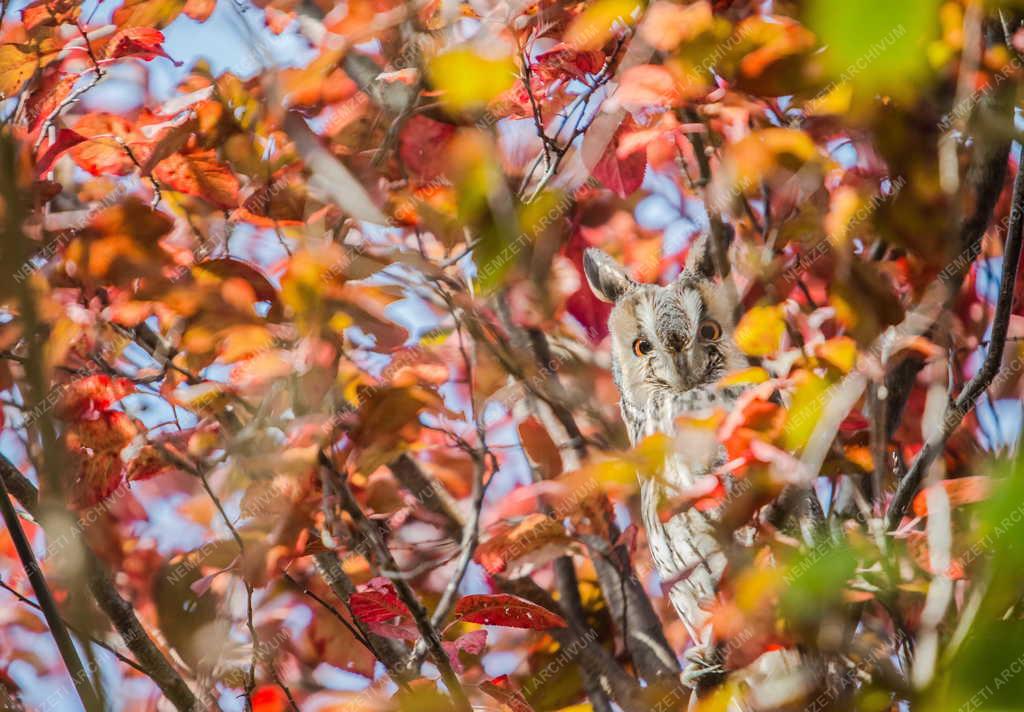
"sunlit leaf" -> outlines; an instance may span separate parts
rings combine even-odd
[[[581,50],[601,49],[616,30],[623,30],[634,22],[640,5],[636,0],[599,0],[587,6],[581,14],[573,20],[566,32],[564,42]]]
[[[494,58],[486,57],[469,48],[460,48],[448,51],[433,58],[428,64],[428,73],[434,86],[441,91],[440,99],[447,108],[454,112],[479,110],[513,85],[516,71],[515,65],[510,58]]]
[[[782,338],[785,333],[785,317],[781,306],[759,306],[751,309],[744,314],[735,330],[734,337],[737,344],[742,351],[752,356],[771,356],[780,348]]]
[[[789,450],[799,450],[806,445],[815,429],[821,414],[830,399],[829,395],[834,382],[807,371],[801,371],[796,378],[797,384],[787,416],[782,435],[782,444]]]

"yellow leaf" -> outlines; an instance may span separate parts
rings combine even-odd
[[[63,362],[71,348],[82,334],[83,329],[78,323],[67,317],[61,317],[54,324],[44,347],[44,367],[47,373]]]
[[[804,110],[808,116],[839,115],[846,114],[850,109],[853,96],[853,85],[848,82],[839,82],[829,88],[826,92],[816,95],[804,105]]]
[[[721,388],[743,384],[757,384],[765,382],[769,380],[770,376],[765,369],[758,367],[750,367],[726,375],[719,379],[716,385]]]
[[[735,331],[735,340],[740,349],[745,353],[752,356],[765,357],[773,354],[779,349],[785,329],[785,323],[781,306],[760,306],[753,308],[743,315]]]
[[[344,312],[337,312],[329,319],[328,326],[337,333],[340,333],[354,324],[354,321],[350,315]]]
[[[847,244],[851,236],[851,232],[861,222],[870,215],[871,206],[865,195],[852,186],[841,186],[833,192],[829,211],[825,218],[824,225],[826,231],[834,245],[838,246]]]
[[[598,0],[586,8],[580,15],[573,20],[566,32],[564,41],[579,50],[584,51],[601,49],[611,37],[617,26],[623,27],[633,24],[639,4],[636,0]]]
[[[729,205],[736,197],[765,182],[778,182],[783,185],[792,180],[795,175],[800,175],[799,182],[805,191],[821,182],[831,163],[827,157],[820,153],[814,141],[808,133],[797,129],[774,127],[751,132],[748,136],[727,147],[720,169],[712,181],[712,199],[716,205]]]
[[[254,325],[242,325],[230,329],[224,334],[219,346],[219,359],[225,363],[232,363],[245,358],[250,357],[271,347],[274,342],[274,338],[265,327]]]
[[[829,400],[834,382],[816,375],[808,371],[800,371],[796,377],[798,385],[793,395],[782,435],[783,447],[789,450],[799,450],[806,445],[817,424],[824,406]]]
[[[510,57],[495,59],[485,58],[467,47],[449,51],[437,56],[430,61],[428,71],[433,86],[442,91],[440,100],[447,109],[454,112],[478,110],[512,86],[516,77],[516,66]]]
[[[662,433],[656,433],[645,438],[628,453],[627,460],[632,463],[637,471],[646,476],[653,476],[657,474],[663,469],[665,460],[668,456],[672,447],[672,438]]]
[[[815,355],[824,362],[844,375],[852,371],[856,363],[857,353],[856,343],[852,338],[845,336],[839,336],[828,340],[815,346]]]
[[[113,22],[122,28],[139,26],[160,29],[171,23],[182,11],[186,4],[185,0],[125,0],[122,6],[115,11],[113,17]]]
[[[621,459],[609,459],[587,468],[589,474],[603,484],[608,485],[631,486],[637,483],[637,470],[635,466]]]
[[[32,76],[39,64],[39,58],[31,51],[32,47],[10,43],[0,45],[0,99],[10,98],[19,92],[26,81]]]

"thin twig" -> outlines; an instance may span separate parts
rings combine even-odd
[[[425,638],[432,657],[457,708],[463,712],[470,712],[471,706],[460,681],[456,675],[436,629],[430,624],[426,611],[406,579],[397,577],[389,577],[399,597],[408,608],[420,633]],[[376,526],[366,515],[356,501],[347,483],[328,456],[322,450],[319,454],[319,463],[331,475],[343,509],[351,517],[367,540],[382,572],[397,572],[399,568]]]
[[[91,712],[101,712],[102,708],[90,681],[90,679],[73,643],[36,559],[34,553],[11,501],[5,478],[0,477],[0,509],[13,544],[35,594],[54,640],[71,676],[77,693],[85,709]]]
[[[886,526],[891,530],[898,526],[927,469],[941,453],[949,437],[975,405],[978,398],[988,387],[997,373],[1003,356],[1012,311],[1024,223],[1024,171],[1020,167],[1024,162],[1024,144],[1018,151],[1018,171],[1014,180],[1009,224],[1004,250],[1000,288],[992,324],[989,349],[981,366],[956,399],[948,404],[940,426],[928,439],[913,461],[907,473],[901,481],[887,513]]]
[[[148,671],[132,659],[119,652],[113,647],[102,640],[89,634],[73,624],[65,620],[65,625],[78,636],[88,640],[106,650],[113,655],[120,661],[145,676],[149,675]],[[22,594],[4,581],[0,580],[0,587],[12,594],[21,602],[37,610],[43,611],[39,604]]]

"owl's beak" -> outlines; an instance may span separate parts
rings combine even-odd
[[[694,349],[691,347],[683,349],[676,354],[675,361],[676,369],[682,390],[689,390],[701,385],[700,380],[702,375],[699,370],[696,363],[696,355]]]

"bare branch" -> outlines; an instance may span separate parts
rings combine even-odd
[[[891,530],[898,526],[927,469],[941,453],[949,437],[975,405],[978,398],[988,388],[999,369],[1007,337],[1021,252],[1022,228],[1024,221],[1024,170],[1018,169],[1014,182],[1010,219],[1004,251],[1000,287],[995,313],[993,317],[989,347],[982,364],[975,375],[964,387],[958,397],[947,405],[946,412],[938,429],[928,439],[913,461],[907,473],[901,481],[887,513],[886,525]],[[1018,167],[1024,160],[1024,145],[1018,152]]]

